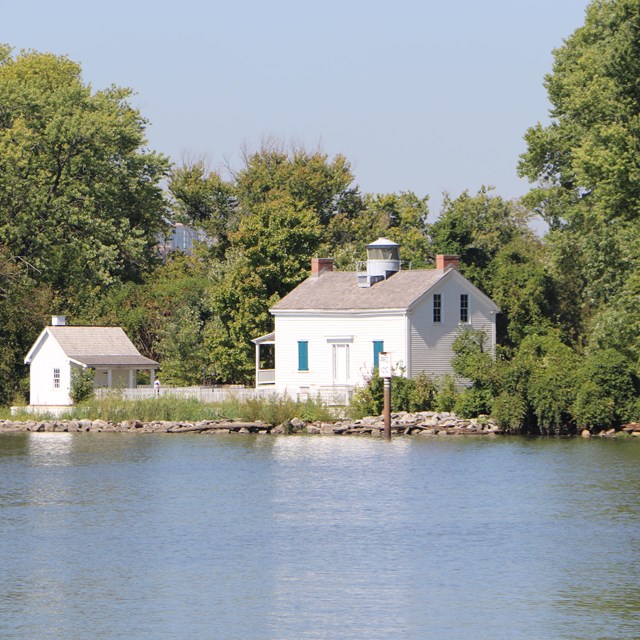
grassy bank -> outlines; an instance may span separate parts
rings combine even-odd
[[[119,422],[131,419],[137,419],[144,422],[161,421],[181,421],[194,422],[202,420],[236,419],[247,421],[260,421],[273,424],[279,424],[296,417],[306,421],[330,421],[336,418],[329,409],[318,400],[310,400],[302,402],[280,397],[247,399],[243,400],[230,399],[220,403],[207,403],[194,399],[187,399],[169,396],[157,398],[128,401],[113,397],[84,402],[72,407],[59,418],[66,419],[100,419],[110,422]],[[0,411],[0,419],[12,419],[17,421],[32,420],[34,416],[25,412],[11,416],[8,408]],[[38,419],[53,418],[40,413]]]

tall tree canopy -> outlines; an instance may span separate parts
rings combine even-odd
[[[475,196],[465,191],[454,199],[445,193],[441,214],[436,222],[430,226],[433,253],[448,253],[458,255],[461,260],[461,270],[472,282],[486,290],[488,284],[487,269],[502,247],[517,238],[532,236],[527,224],[529,213],[516,203],[491,193],[492,187],[482,187]]]
[[[128,102],[132,91],[114,86],[96,93],[82,81],[80,66],[66,57],[30,51],[13,56],[8,47],[0,49],[0,243],[38,269],[40,281],[50,284],[64,304],[72,305],[115,281],[138,278],[153,258],[157,235],[163,228],[166,211],[160,181],[168,170],[168,159],[144,149],[146,120]]]
[[[305,278],[311,257],[320,253],[327,237],[326,228],[333,217],[355,202],[361,207],[361,198],[357,189],[351,185],[353,178],[349,164],[343,156],[330,157],[320,152],[310,152],[298,147],[287,149],[273,141],[267,141],[256,151],[244,150],[242,167],[226,178],[214,171],[207,171],[204,161],[189,162],[174,172],[169,186],[178,210],[187,220],[206,229],[213,238],[209,254],[212,279],[209,300],[212,318],[205,331],[210,359],[209,367],[220,380],[230,382],[249,381],[253,372],[252,338],[272,329],[268,308]]]
[[[594,0],[587,9],[585,24],[574,32],[554,53],[555,63],[545,82],[551,104],[551,123],[546,126],[539,124],[529,129],[525,137],[528,147],[520,160],[519,173],[540,185],[527,196],[527,203],[538,210],[550,224],[552,231],[548,241],[556,248],[558,277],[565,279],[563,290],[579,292],[586,297],[585,315],[617,295],[629,270],[639,268],[640,247],[640,0]]]

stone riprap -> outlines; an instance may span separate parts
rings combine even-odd
[[[356,420],[338,420],[334,422],[306,422],[297,418],[275,425],[258,421],[253,422],[224,420],[188,422],[184,421],[162,421],[142,422],[138,420],[129,420],[115,423],[102,420],[63,420],[59,419],[22,421],[0,420],[0,433],[25,432],[155,433],[175,434],[180,433],[223,434],[235,433],[242,434],[264,434],[352,435],[382,437],[384,430],[383,416],[371,416]],[[493,436],[503,433],[502,429],[488,417],[464,419],[448,412],[419,412],[413,413],[399,412],[391,415],[391,434],[396,435],[428,437],[433,436]],[[595,435],[602,437],[612,437],[628,434],[640,437],[640,423],[632,423],[624,426],[620,432],[613,429],[601,430],[583,430],[580,434],[584,437]]]
[[[18,421],[0,420],[0,433],[15,432],[90,432],[103,433],[108,432],[131,433],[195,433],[226,434],[231,433],[252,434],[366,435],[381,436],[385,430],[382,416],[372,416],[356,420],[339,420],[335,422],[308,422],[295,418],[278,425],[259,422],[231,421],[225,420],[189,422],[181,421],[164,421],[142,422],[138,420],[128,420],[117,423],[100,420],[65,420],[61,419]],[[447,435],[487,435],[500,433],[501,429],[488,418],[472,419],[463,419],[449,413],[422,412],[416,413],[392,413],[391,432],[395,435],[442,436]]]

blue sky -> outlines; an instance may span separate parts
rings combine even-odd
[[[295,2],[291,0],[221,2],[122,0],[96,4],[71,0],[52,2],[23,0],[4,6],[0,40],[18,49],[26,48],[65,54],[82,65],[85,81],[98,89],[114,84],[136,90],[133,102],[149,120],[148,145],[180,163],[183,157],[205,155],[211,167],[239,166],[241,146],[257,147],[264,137],[273,136],[348,157],[362,191],[381,193],[409,190],[431,197],[431,213],[438,213],[443,190],[457,196],[464,188],[474,192],[483,184],[495,186],[498,194],[511,199],[528,191],[528,183],[517,177],[516,166],[527,127],[547,119],[548,106],[542,78],[552,67],[552,50],[583,23],[587,0],[428,0]]]

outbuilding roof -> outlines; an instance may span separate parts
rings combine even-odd
[[[25,364],[30,364],[34,353],[47,335],[51,336],[60,346],[68,358],[80,364],[87,366],[115,366],[147,368],[154,368],[160,365],[157,361],[142,356],[127,336],[121,327],[66,326],[49,326],[41,333],[25,359]]]

